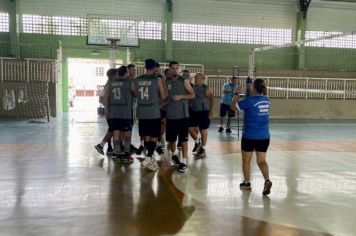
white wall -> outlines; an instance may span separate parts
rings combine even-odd
[[[280,28],[288,28],[294,30],[296,19],[296,6],[294,2],[290,0],[280,1],[275,0],[271,1],[249,1],[215,0],[178,0],[173,1],[174,9],[173,16],[174,22],[181,23],[207,24],[218,25],[227,25],[242,26],[257,27]]]
[[[7,0],[0,0],[0,12],[8,12],[9,4],[10,2]]]
[[[312,1],[311,5],[309,9],[307,21],[307,29],[315,31],[328,31],[347,32],[356,30],[356,3],[347,3],[323,2],[319,0],[315,1]]]
[[[73,16],[86,18],[87,14],[100,14],[108,16],[120,16],[138,20],[163,22],[164,16],[163,14],[164,0],[20,0],[20,14],[27,14],[44,15],[53,16]]]

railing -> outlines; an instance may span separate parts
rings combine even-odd
[[[298,99],[356,99],[356,79],[330,78],[312,78],[290,77],[259,77],[265,80],[266,84],[268,87],[268,96],[271,98]],[[223,84],[229,82],[230,76],[207,75],[207,83],[212,89],[215,96],[222,96]]]
[[[190,70],[188,71],[192,74],[198,73],[199,72],[204,74],[204,66],[201,64],[180,64],[181,69],[184,70]],[[144,62],[136,62],[132,63],[136,66],[136,70],[137,76],[139,76],[145,73],[145,71]],[[160,68],[161,74],[164,74],[164,70],[168,68],[169,68],[169,63],[160,63]]]

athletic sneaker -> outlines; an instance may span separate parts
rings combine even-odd
[[[111,146],[110,145],[107,149],[106,154],[108,156],[112,156],[113,154],[113,150]]]
[[[204,148],[202,147],[204,146],[200,146],[196,153],[196,155],[201,156],[205,156],[206,154],[206,152]]]
[[[195,143],[193,150],[192,148],[192,153],[196,153],[196,152],[201,145],[200,142],[199,143]]]
[[[181,163],[179,157],[177,155],[173,155],[172,158],[173,164],[175,165],[179,165]]]
[[[226,128],[226,133],[232,133],[231,129],[230,128]]]
[[[143,168],[144,167],[147,165],[151,158],[150,157],[146,157],[145,160],[144,158],[142,162],[141,160],[141,164]]]
[[[177,168],[177,171],[183,173],[185,173],[188,169],[187,165],[183,163],[180,163]]]
[[[121,156],[121,163],[125,164],[129,164],[133,163],[133,157],[132,159],[131,154],[127,153],[126,153],[122,155]]]
[[[265,182],[264,186],[263,195],[267,195],[270,194],[270,190],[272,186],[272,183],[268,178]]]
[[[223,127],[219,127],[218,133],[219,131],[220,133],[224,130]]]
[[[131,144],[130,147],[130,154],[133,154],[137,152],[138,150],[135,146]]]
[[[105,155],[103,150],[103,146],[100,145],[102,144],[97,144],[95,147],[95,148],[98,152],[99,154],[104,155]]]
[[[155,171],[158,170],[158,165],[156,160],[150,157],[148,157],[141,163],[143,167],[151,171]]]
[[[242,188],[246,190],[251,190],[252,188],[251,187],[251,183],[250,182],[242,181],[244,182],[240,183],[240,188]]]
[[[145,147],[141,145],[140,146],[136,152],[137,155],[142,155],[143,150],[144,152]]]
[[[123,154],[122,153],[118,154],[113,153],[111,157],[111,158],[114,162],[118,162],[121,163]]]
[[[164,151],[162,147],[160,146],[159,145],[156,149],[156,152],[160,155],[164,154]]]

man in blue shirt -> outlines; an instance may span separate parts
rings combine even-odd
[[[230,83],[225,83],[223,87],[223,95],[221,100],[220,113],[220,126],[218,132],[222,132],[224,129],[223,130],[224,119],[227,114],[228,117],[226,125],[226,133],[231,133],[230,125],[231,121],[231,118],[235,116],[235,112],[234,111],[230,109],[230,107],[233,96],[235,90],[237,78],[233,76],[230,80]]]

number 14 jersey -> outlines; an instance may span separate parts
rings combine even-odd
[[[138,119],[156,119],[160,118],[160,101],[158,84],[158,80],[155,76],[149,75],[142,75],[138,77],[134,80],[136,90],[137,98],[137,104],[138,108],[137,115]]]

